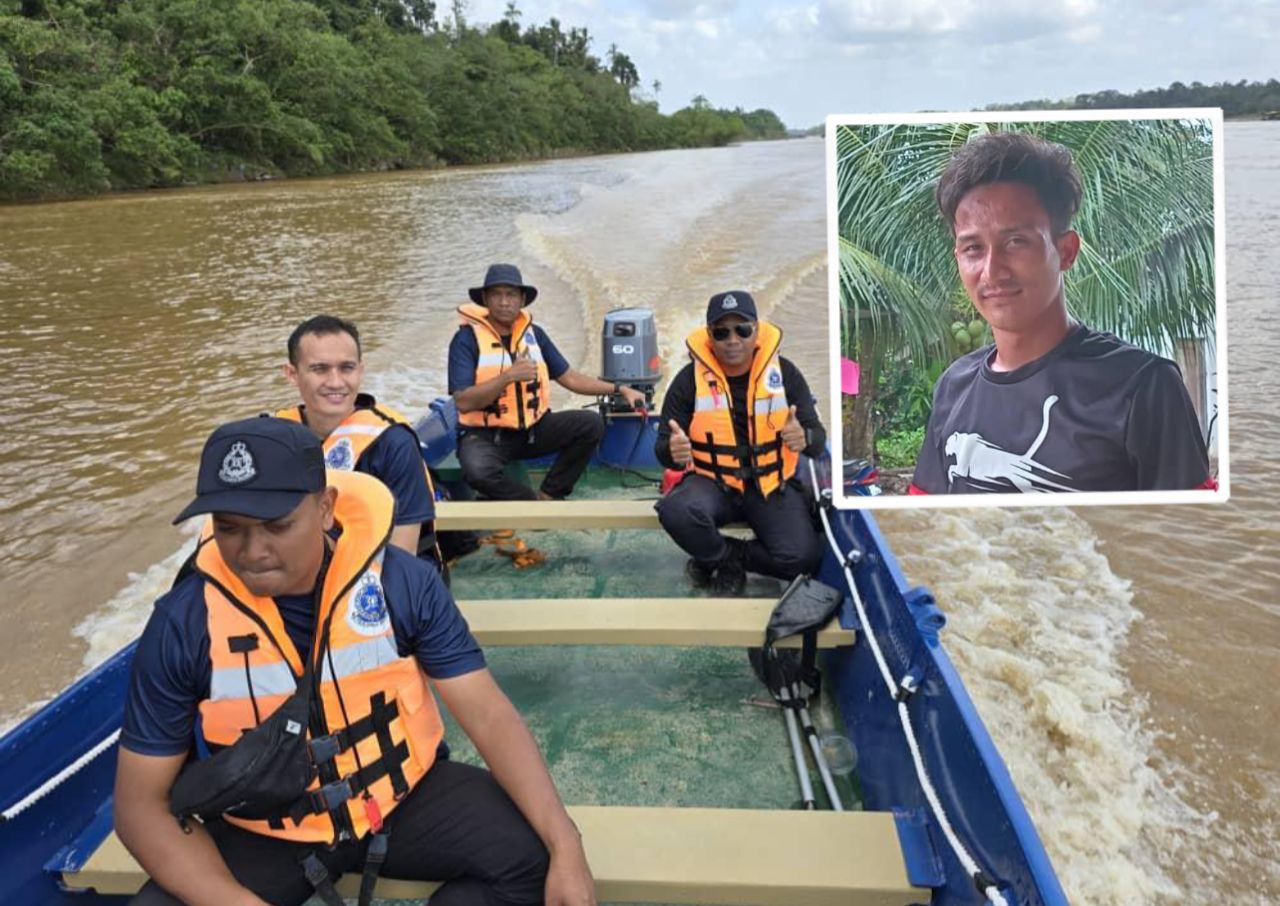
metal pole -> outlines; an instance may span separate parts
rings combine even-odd
[[[816,805],[806,762],[804,757],[796,715],[788,705],[790,694],[786,686],[780,689],[780,699],[789,737],[789,739],[806,810],[816,810]]]

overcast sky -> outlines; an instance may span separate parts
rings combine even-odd
[[[525,28],[556,16],[565,28],[586,25],[593,39],[592,51],[603,59],[611,42],[632,57],[648,95],[658,79],[660,108],[669,114],[702,93],[717,107],[772,108],[790,128],[816,125],[829,113],[967,110],[997,102],[1064,97],[1111,88],[1123,91],[1166,86],[1170,83],[1280,79],[1280,0],[819,0],[809,3],[726,0],[687,3],[676,0],[520,0],[521,23]],[[469,0],[466,7],[470,23],[500,20],[507,0]],[[445,16],[450,4],[443,0],[437,6]]]

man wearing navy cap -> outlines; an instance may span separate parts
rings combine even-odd
[[[325,470],[321,441],[301,424],[264,417],[226,424],[210,435],[201,458],[196,497],[174,521],[209,513],[200,543],[169,593],[160,598],[138,644],[124,717],[114,800],[116,833],[152,878],[133,902],[141,904],[302,904],[315,892],[328,902],[339,901],[331,881],[344,872],[446,882],[432,897],[432,904],[595,903],[592,880],[576,829],[565,812],[531,734],[485,667],[484,657],[434,568],[388,543],[395,503],[385,485],[362,473]],[[312,691],[305,741],[313,773],[309,785],[289,803],[265,807],[248,800],[180,824],[170,810],[186,813],[170,792],[194,751],[203,757],[187,770],[211,769],[202,758],[234,746],[298,693],[300,683]],[[493,772],[447,761],[433,688],[471,738]]]
[[[795,474],[799,455],[820,456],[825,448],[825,433],[805,379],[793,363],[779,355],[782,330],[758,318],[754,298],[743,290],[712,295],[707,309],[706,326],[694,330],[685,341],[692,360],[672,379],[664,400],[654,453],[667,467],[685,470],[680,482],[657,503],[660,522],[676,543],[691,556],[685,571],[694,585],[725,595],[741,594],[748,570],[787,580],[815,568],[821,557],[821,542],[807,502]],[[720,534],[719,526],[743,519],[751,526],[756,538],[746,542]]]
[[[450,344],[448,360],[448,390],[456,402],[459,414],[458,456],[465,480],[482,497],[497,500],[561,499],[569,495],[603,435],[603,421],[595,411],[551,412],[549,383],[554,380],[568,390],[585,395],[619,394],[632,406],[644,405],[644,394],[636,389],[591,377],[572,369],[542,328],[534,324],[527,310],[537,296],[537,288],[525,284],[518,268],[510,264],[490,264],[482,285],[468,289],[471,302],[458,307],[460,325]],[[558,454],[537,492],[504,473],[509,461],[533,458],[552,453]]]

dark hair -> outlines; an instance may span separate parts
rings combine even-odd
[[[290,335],[287,342],[288,357],[291,364],[296,367],[299,360],[299,347],[302,337],[306,335],[316,335],[321,336],[339,333],[348,333],[357,345],[357,358],[361,358],[361,348],[358,330],[354,324],[338,317],[327,315],[320,315],[308,319],[298,325]]]
[[[940,211],[954,234],[956,211],[963,197],[974,188],[992,182],[1015,182],[1027,185],[1034,190],[1047,213],[1053,230],[1058,234],[1066,231],[1079,208],[1082,195],[1082,181],[1070,150],[1064,146],[1025,133],[1001,132],[985,135],[971,141],[955,153],[939,181],[935,195]]]

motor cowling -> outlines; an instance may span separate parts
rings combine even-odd
[[[661,377],[661,363],[658,351],[656,322],[652,310],[645,308],[622,308],[608,311],[604,317],[602,336],[602,379],[630,386],[645,393],[647,406],[652,404],[656,386]],[[621,397],[615,394],[609,401],[609,407],[615,411],[624,411],[630,408]]]

